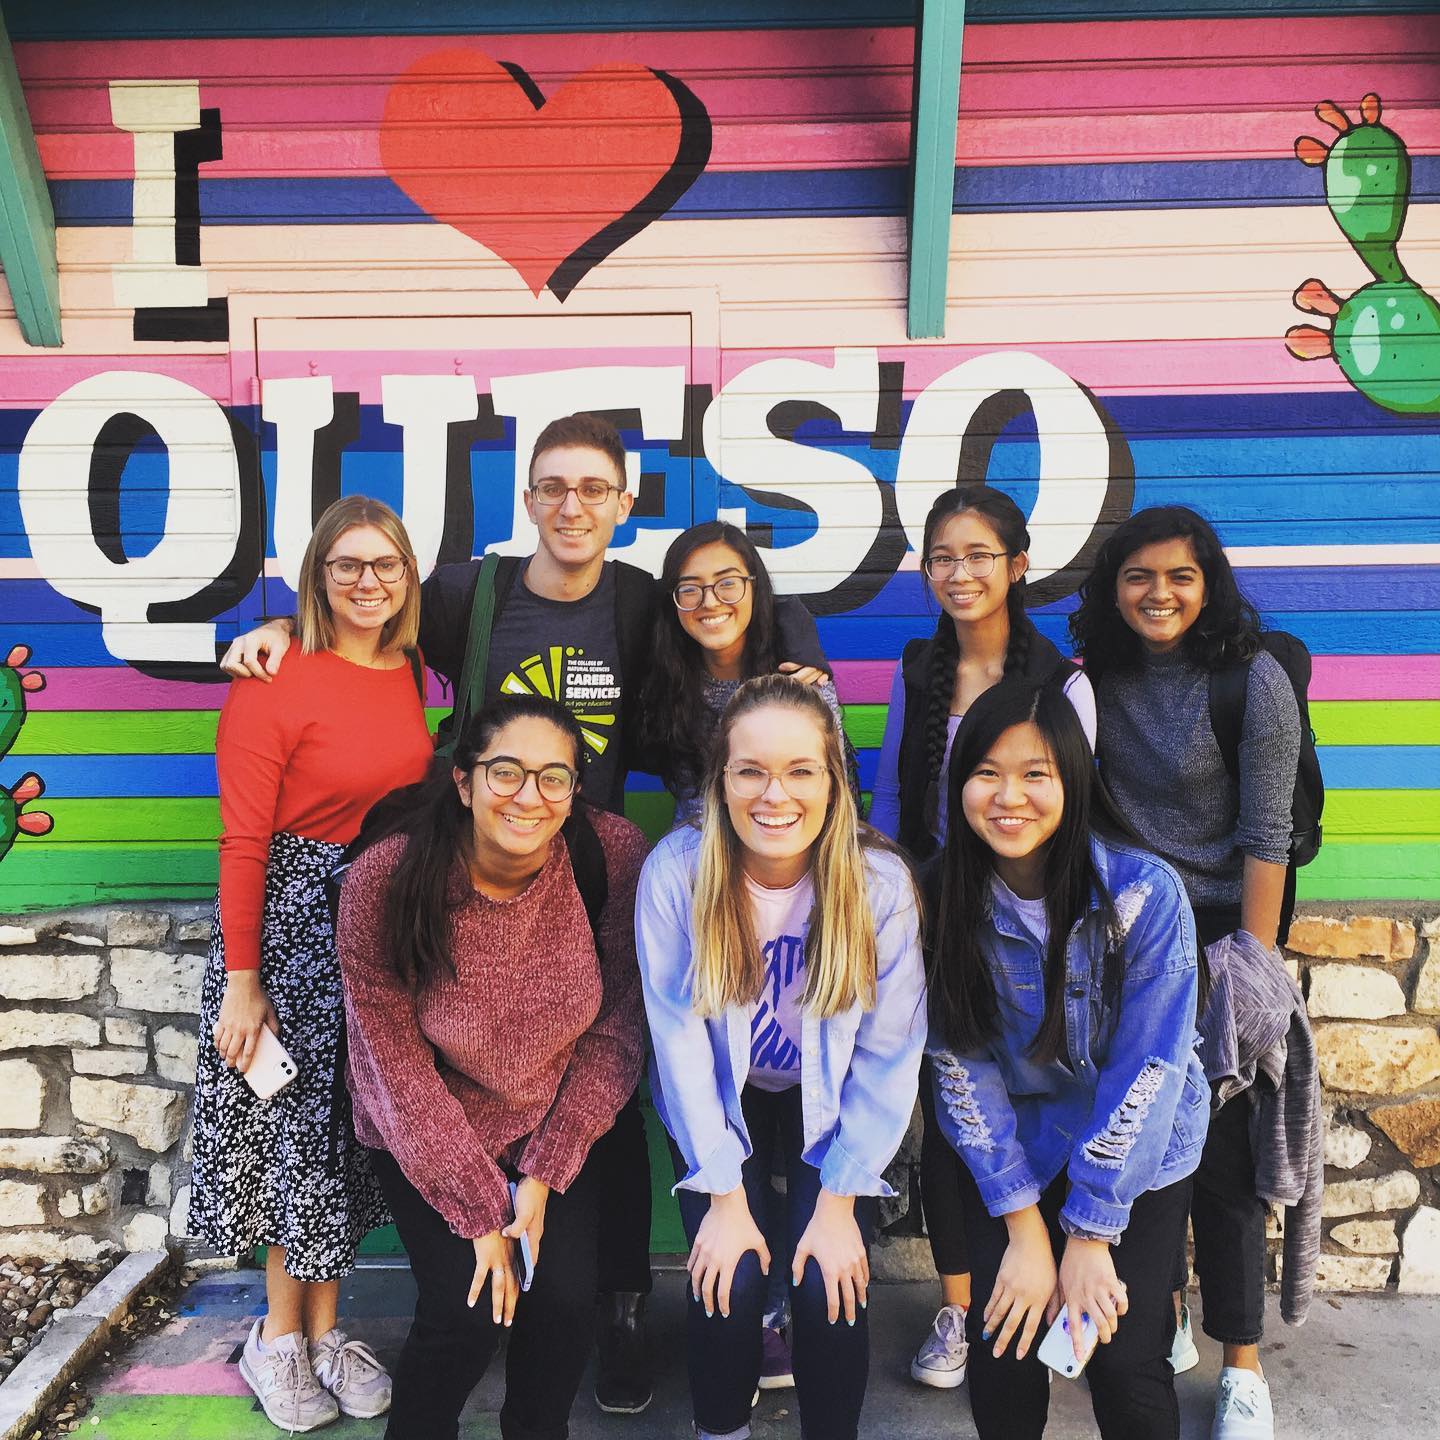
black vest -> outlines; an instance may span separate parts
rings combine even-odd
[[[899,804],[898,842],[915,861],[930,858],[939,848],[925,821],[926,800],[931,778],[927,773],[924,733],[928,696],[927,687],[932,651],[942,628],[954,623],[943,614],[932,637],[911,639],[904,647],[901,662],[905,701],[905,716],[898,754]],[[1077,668],[1026,618],[1024,623],[1031,628],[1023,679],[1040,685],[1052,679],[1060,669],[1068,672]],[[944,774],[935,778],[940,785],[948,782]]]

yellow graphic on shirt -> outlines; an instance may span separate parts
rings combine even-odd
[[[588,708],[603,696],[605,701],[618,698],[618,689],[607,664],[583,660],[584,651],[573,647],[551,646],[545,651],[527,658],[502,679],[500,694],[517,695],[534,694],[557,700],[575,713],[585,742],[596,755],[604,754],[612,737],[603,731],[617,722],[615,712],[594,712]],[[601,673],[584,673],[593,669]]]

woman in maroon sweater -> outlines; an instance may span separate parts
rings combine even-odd
[[[563,1437],[592,1336],[598,1236],[594,1192],[586,1157],[636,1086],[643,1057],[643,1013],[634,941],[634,898],[646,843],[640,831],[623,818],[573,802],[584,750],[578,724],[564,707],[538,696],[504,697],[479,711],[456,746],[454,771],[418,786],[406,830],[372,846],[354,862],[343,888],[338,936],[349,1029],[349,1077],[357,1137],[367,1146],[418,1284],[415,1316],[395,1373],[388,1440],[452,1440],[462,1408],[513,1317],[500,1433],[509,1440]],[[607,881],[596,941],[570,859],[598,839]],[[533,1285],[519,1293],[522,1233],[534,1262]]]

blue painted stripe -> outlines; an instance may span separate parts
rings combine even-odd
[[[143,5],[116,5],[113,0],[5,0],[6,24],[14,40],[227,36],[529,33],[772,28],[824,28],[911,25],[916,15],[916,0],[829,0],[822,6],[807,0],[565,0],[539,7],[530,0],[490,0],[482,7],[469,0],[374,0],[338,5],[331,0],[254,0],[242,7],[199,7],[190,0],[149,0]],[[968,0],[967,23],[1003,23],[1324,15],[1432,14],[1431,0],[1178,0]]]
[[[953,211],[958,214],[1111,211],[1180,208],[1265,208],[1324,204],[1323,190],[1313,171],[1293,159],[957,167]],[[908,200],[907,171],[897,167],[852,170],[714,171],[703,174],[663,216],[663,220],[804,217],[901,216]],[[387,176],[200,179],[200,210],[206,225],[426,224],[432,220]],[[57,225],[129,225],[132,183],[127,179],[51,181]],[[1440,156],[1412,156],[1412,199],[1416,204],[1440,197]]]
[[[1440,653],[1440,609],[1411,612],[1319,612],[1261,611],[1266,626],[1296,633],[1315,655],[1411,655]],[[120,662],[102,644],[99,624],[89,619],[67,623],[37,623],[27,618],[14,618],[8,604],[0,621],[0,655],[16,644],[27,644],[35,651],[31,664],[37,667],[112,667]],[[873,659],[899,656],[906,640],[932,632],[934,621],[918,617],[854,617],[842,615],[819,620],[820,639],[826,654],[836,660]],[[221,650],[240,629],[249,629],[259,619],[259,606],[249,605],[216,618],[217,636]],[[1058,644],[1065,645],[1065,615],[1038,613],[1037,626]]]
[[[0,783],[13,785],[23,772],[33,771],[43,776],[48,796],[97,798],[206,797],[218,794],[213,757],[206,755],[79,756],[65,755],[31,755],[13,758],[0,769]],[[1440,770],[1440,746],[1359,746],[1319,747],[1319,755],[1327,786],[1334,789],[1429,789]],[[857,750],[862,788],[872,788],[879,750],[867,747]],[[652,792],[662,788],[656,777],[635,773],[628,783],[629,790]]]

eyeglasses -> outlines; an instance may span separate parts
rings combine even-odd
[[[371,561],[366,561],[344,556],[322,562],[334,584],[344,587],[353,586],[361,580],[365,570],[369,567],[378,583],[389,584],[398,581],[408,570],[408,559],[397,555],[386,555]]]
[[[606,502],[611,492],[621,493],[624,488],[596,478],[587,478],[572,486],[559,479],[547,478],[532,484],[530,490],[537,503],[548,506],[557,506],[564,503],[568,494],[574,491],[584,505],[598,506]]]
[[[499,756],[486,760],[478,760],[475,767],[485,770],[486,783],[491,792],[503,798],[514,796],[524,788],[527,777],[535,777],[538,792],[543,800],[558,803],[570,798],[578,783],[578,773],[567,766],[557,763],[537,769],[524,767],[515,757]]]
[[[778,779],[784,792],[793,800],[806,801],[820,798],[828,789],[830,774],[824,767],[797,764],[782,772],[772,772],[750,763],[724,766],[730,788],[737,797],[743,799],[757,799],[765,793],[772,779]]]
[[[683,612],[693,611],[703,604],[706,592],[712,593],[716,601],[723,604],[739,604],[754,577],[747,575],[731,575],[710,584],[683,582],[675,587],[672,594],[676,607]]]
[[[998,559],[1008,557],[1018,552],[984,552],[974,551],[961,556],[935,555],[924,558],[923,569],[931,580],[945,580],[952,576],[958,565],[972,578],[983,579],[991,575]]]

